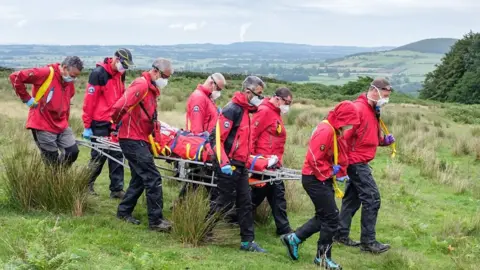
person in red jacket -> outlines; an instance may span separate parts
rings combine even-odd
[[[347,178],[346,173],[346,169],[348,162],[346,142],[342,136],[346,130],[359,123],[359,117],[354,105],[351,101],[343,101],[336,106],[319,125],[315,128],[309,141],[306,155],[302,170],[302,185],[311,199],[315,207],[315,216],[309,220],[299,228],[295,232],[281,236],[282,243],[287,247],[288,255],[294,260],[298,260],[299,256],[298,251],[298,246],[308,238],[314,234],[320,231],[320,236],[317,247],[317,254],[314,260],[315,264],[326,266],[327,269],[342,269],[339,265],[332,260],[331,254],[334,234],[337,228],[339,211],[336,205],[333,184],[333,175],[337,177],[336,181],[343,181]],[[338,164],[334,164],[334,146],[335,134],[336,134],[338,153]]]
[[[252,121],[253,125],[251,134],[252,148],[251,155],[273,155],[277,156],[279,161],[277,164],[282,164],[287,134],[281,115],[287,113],[293,97],[290,89],[283,87],[276,90],[274,96],[269,99],[265,99],[259,107],[257,112],[253,114]],[[251,195],[254,209],[257,207],[267,198],[275,221],[277,234],[282,235],[292,231],[288,220],[286,208],[287,204],[285,197],[285,187],[283,181],[277,181],[262,187],[252,187]],[[254,174],[251,178],[256,179],[262,179],[262,177]],[[269,179],[264,175],[263,180]]]
[[[226,81],[224,77],[221,73],[214,73],[207,78],[203,85],[199,84],[187,100],[186,109],[186,130],[198,134],[204,132],[210,133],[215,126],[217,118],[218,111],[214,101],[221,96],[221,92],[226,85]]]
[[[189,97],[186,106],[186,130],[196,134],[204,133],[206,139],[215,126],[218,114],[217,108],[214,101],[221,96],[221,92],[226,85],[226,81],[224,77],[221,73],[214,73],[207,78],[203,85],[198,83],[197,87]],[[198,184],[184,183],[179,194],[179,198],[184,197],[189,187],[195,190],[198,186]],[[216,190],[207,186],[207,190],[211,197],[212,200],[215,196],[213,191]],[[190,169],[198,166],[190,165]],[[201,181],[205,178],[197,179],[197,180]],[[177,178],[179,173],[177,171]]]
[[[222,110],[218,118],[216,126],[210,135],[210,141],[211,147],[215,155],[214,166],[216,166],[218,196],[211,205],[209,216],[216,212],[224,213],[231,209],[236,201],[237,213],[240,227],[241,243],[240,249],[246,251],[267,252],[254,242],[254,231],[252,209],[252,203],[250,193],[250,188],[248,182],[248,170],[246,166],[251,149],[250,134],[250,120],[249,113],[255,113],[263,98],[262,94],[267,85],[257,76],[249,76],[242,82],[243,92],[236,91],[231,101]]]
[[[79,154],[79,150],[72,130],[69,126],[70,106],[70,100],[75,94],[75,90],[74,81],[80,74],[83,69],[83,62],[78,56],[67,56],[60,65],[60,63],[49,64],[45,67],[20,70],[12,73],[9,78],[16,93],[25,104],[30,108],[27,119],[26,128],[31,130],[33,135],[34,140],[41,151],[43,157],[47,164],[64,164],[69,166],[75,162]],[[26,84],[33,84],[32,95],[29,94],[26,88]],[[61,157],[59,151],[65,152]]]
[[[112,105],[122,96],[125,90],[125,70],[134,65],[131,52],[128,49],[122,48],[115,52],[113,57],[107,57],[101,63],[97,63],[95,67],[90,74],[84,97],[83,112],[82,116],[84,127],[83,137],[96,143],[96,138],[91,138],[92,136],[103,137],[108,137],[112,131],[111,118]],[[123,188],[124,184],[124,171],[123,166],[109,159],[108,163],[110,180],[110,198],[123,198],[124,194]],[[95,181],[100,174],[107,159],[107,157],[92,149],[91,154],[90,166],[93,167],[93,172],[89,182],[89,190],[91,194],[96,195],[94,188]],[[123,155],[119,151],[107,151],[107,153],[118,160],[123,160]]]
[[[118,131],[119,143],[123,154],[128,161],[132,176],[127,190],[117,209],[117,217],[138,225],[140,221],[131,216],[138,199],[145,189],[146,195],[149,228],[158,231],[168,231],[172,228],[170,222],[163,218],[163,208],[162,178],[155,164],[149,143],[148,137],[154,130],[154,126],[157,122],[157,101],[161,91],[168,83],[168,79],[173,73],[173,68],[170,61],[159,57],[154,61],[150,70],[142,73],[141,77],[135,79],[126,90],[122,97],[115,102],[113,106],[112,120],[114,124],[122,123]]]
[[[362,94],[355,102],[355,106],[359,113],[360,123],[344,134],[347,141],[349,153],[349,160],[348,175],[350,179],[346,185],[345,194],[342,200],[342,205],[338,230],[334,239],[338,242],[348,246],[359,246],[359,243],[350,239],[349,235],[352,218],[362,204],[361,223],[361,241],[360,245],[362,250],[374,253],[379,253],[387,251],[390,247],[388,244],[382,244],[377,241],[375,229],[377,217],[380,206],[380,193],[373,177],[368,163],[373,160],[376,154],[376,150],[378,146],[387,146],[391,144],[395,141],[394,137],[390,134],[381,134],[379,124],[380,108],[386,104],[392,89],[389,82],[382,78],[376,78],[371,84],[367,92]]]

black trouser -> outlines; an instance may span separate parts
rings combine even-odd
[[[124,182],[124,170],[123,166],[116,162],[108,158],[109,176],[110,180],[110,184],[109,188],[111,192],[114,192],[123,190]],[[91,156],[90,165],[93,169],[92,175],[89,182],[89,186],[93,187],[94,183],[99,175],[101,174],[104,165],[107,159],[107,157],[92,149],[91,152]],[[111,124],[108,122],[102,122],[92,121],[91,126],[92,131],[94,136],[102,137],[106,137],[110,135],[110,130],[109,128]],[[120,161],[124,160],[121,152],[115,151],[103,150],[108,154]],[[92,138],[91,141],[96,143],[96,139]]]
[[[318,249],[323,251],[322,253],[326,251],[326,256],[330,259],[333,240],[333,237],[338,225],[338,220],[339,212],[336,205],[332,179],[331,178],[324,181],[319,181],[315,176],[307,175],[302,175],[302,185],[311,199],[315,207],[315,216],[308,221],[302,226],[295,231],[295,233],[299,239],[303,241],[315,233],[320,231],[320,236],[318,242]]]
[[[118,208],[117,216],[130,216],[132,213],[138,199],[145,189],[146,193],[148,217],[150,225],[156,225],[160,223],[163,218],[163,204],[162,181],[161,176],[155,165],[153,157],[150,151],[149,145],[143,141],[120,139],[120,146],[125,157],[128,161],[131,171],[131,178],[129,186]]]
[[[235,205],[237,208],[237,214],[240,228],[241,242],[249,242],[254,240],[254,224],[252,210],[252,205],[250,189],[248,182],[248,170],[243,166],[235,165],[236,169],[233,171],[233,175],[229,175],[223,174],[218,168],[217,175],[218,177],[217,182],[218,196],[215,201],[211,205],[210,214],[214,212],[221,213],[223,214],[230,210]]]
[[[353,164],[348,167],[347,172],[350,179],[346,184],[345,194],[342,201],[342,206],[340,216],[340,222],[338,230],[338,237],[348,237],[349,235],[352,218],[360,207],[362,204],[361,221],[361,242],[366,244],[374,242],[376,239],[375,225],[376,227],[377,216],[381,203],[380,194],[368,164],[358,163],[360,164]]]
[[[253,207],[256,208],[263,202],[266,196],[269,203],[276,226],[276,233],[280,235],[287,233],[291,231],[287,215],[287,203],[285,197],[285,187],[283,181],[276,181],[271,183],[267,183],[265,187],[252,187],[252,192],[251,192]],[[264,175],[263,180],[267,180],[271,177],[265,176]],[[256,177],[260,179],[262,177]]]

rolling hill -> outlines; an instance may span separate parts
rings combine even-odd
[[[426,39],[411,43],[393,49],[390,51],[410,51],[424,53],[429,53],[444,54],[448,52],[453,44],[457,41],[457,39],[447,38],[434,38],[430,39]]]

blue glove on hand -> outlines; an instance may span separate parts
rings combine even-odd
[[[395,142],[395,139],[393,135],[391,134],[387,134],[389,135],[384,136],[384,145],[388,146],[389,145]]]
[[[333,165],[333,174],[336,175],[339,171],[341,167],[340,165]]]
[[[339,182],[343,182],[342,183],[346,180],[349,180],[349,177],[347,176],[343,176],[345,177],[338,177],[335,179]]]
[[[32,107],[36,107],[38,104],[32,96],[30,99],[30,101],[29,99],[26,103],[27,106],[31,108]]]
[[[85,139],[90,139],[91,137],[92,135],[93,137],[93,133],[91,129],[92,128],[88,128],[84,129],[84,131],[82,135]]]
[[[221,168],[222,173],[229,175],[232,175],[233,173],[231,165],[226,165]]]

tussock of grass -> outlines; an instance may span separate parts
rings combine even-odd
[[[405,168],[405,166],[404,166],[397,161],[392,161],[388,163],[383,172],[384,174],[384,178],[388,179],[389,181],[396,182],[400,182],[403,171]]]
[[[287,202],[287,211],[290,212],[298,212],[302,210],[307,204],[310,200],[308,196],[305,192],[300,182],[285,181],[285,198]]]
[[[161,96],[161,98],[159,102],[159,110],[162,111],[171,111],[175,110],[176,106],[175,106],[178,101],[177,98],[176,98],[172,96]]]
[[[295,126],[299,128],[308,127],[314,127],[318,125],[323,119],[323,115],[318,112],[307,110],[298,115],[295,120]]]
[[[73,166],[69,168],[62,166],[50,166],[45,164],[42,159],[39,152],[28,148],[28,145],[17,145],[12,148],[12,152],[2,157],[2,161],[5,171],[2,178],[6,185],[5,189],[10,204],[20,208],[25,211],[36,209],[49,211],[57,213],[64,212],[70,212],[76,216],[81,216],[87,205],[87,185],[89,180],[90,172],[86,166]]]
[[[255,209],[254,216],[255,223],[261,225],[265,225],[271,222],[271,209],[269,205],[267,200],[265,200]]]
[[[208,213],[210,208],[210,204],[205,187],[201,186],[195,190],[188,188],[185,197],[181,199],[174,205],[172,213],[173,229],[173,235],[185,244],[190,244],[197,247],[200,244],[214,224],[215,220],[218,216],[218,214],[213,214],[210,218],[206,219]]]
[[[453,145],[453,149],[452,152],[454,156],[461,156],[468,155],[471,153],[471,149],[470,144],[467,138],[461,137],[457,137]]]

